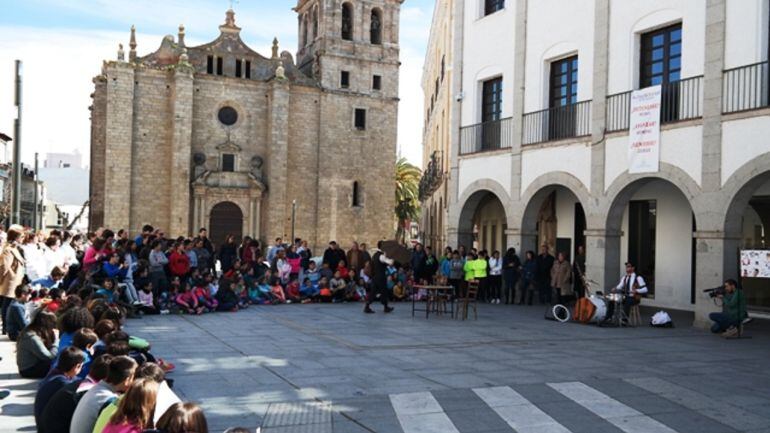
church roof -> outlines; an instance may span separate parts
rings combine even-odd
[[[278,40],[274,39],[272,56],[268,58],[251,49],[240,37],[241,28],[235,25],[235,12],[230,8],[226,13],[225,23],[219,26],[220,34],[215,40],[202,45],[189,47],[184,44],[184,27],[180,26],[177,41],[171,34],[164,37],[159,48],[154,52],[139,58],[135,58],[135,34],[132,26],[131,45],[131,52],[129,60],[141,65],[153,68],[165,68],[181,63],[180,59],[185,53],[188,61],[194,68],[197,73],[212,74],[209,57],[214,59],[222,58],[226,61],[233,58],[243,61],[241,68],[246,68],[246,61],[250,64],[249,78],[255,80],[268,81],[276,76],[276,70],[282,61],[286,78],[291,82],[308,85],[319,85],[314,79],[306,75],[296,67],[292,54],[288,51],[284,51],[278,55]],[[245,69],[241,74],[241,78],[246,78]],[[221,73],[215,75],[234,76],[231,74]]]

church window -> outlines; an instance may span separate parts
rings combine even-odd
[[[245,61],[245,78],[250,79],[251,77],[251,61],[247,61],[249,60]]]
[[[312,34],[313,38],[319,37],[318,36],[318,12],[317,8],[314,8],[312,18]]]
[[[221,57],[217,57],[216,60],[216,75],[220,75],[219,76],[223,75],[223,58]]]
[[[237,122],[238,118],[238,113],[233,107],[225,106],[219,109],[218,118],[221,123],[226,126],[232,126]]]
[[[345,2],[342,6],[341,36],[343,40],[353,40],[353,6],[349,2]]]
[[[222,154],[222,164],[221,171],[224,172],[234,172],[235,170],[235,155],[233,154]]]
[[[306,15],[303,17],[302,26],[302,46],[306,46],[309,42],[308,33],[308,18]]]
[[[371,44],[380,45],[382,42],[382,15],[380,9],[373,9],[371,13],[370,30],[370,40]]]
[[[362,206],[361,199],[361,190],[360,185],[358,181],[354,181],[353,183],[352,192],[352,203],[351,203],[353,207],[358,207]]]
[[[340,87],[344,89],[348,89],[350,86],[350,75],[349,71],[341,71],[340,86]]]
[[[236,59],[235,62],[235,76],[239,78],[242,76],[242,60],[238,59]]]
[[[366,110],[364,109],[355,109],[355,115],[354,124],[356,129],[361,130],[365,130],[366,128]]]
[[[213,56],[207,56],[207,73],[209,74],[213,74],[214,70],[214,60]]]
[[[372,86],[373,90],[381,90],[382,84],[382,77],[379,75],[374,75],[373,77]]]

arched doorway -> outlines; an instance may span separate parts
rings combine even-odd
[[[696,230],[696,222],[691,203],[679,187],[661,178],[650,177],[634,180],[624,187],[613,198],[606,217],[607,232],[620,234],[607,238],[605,263],[608,274],[604,276],[607,284],[614,285],[625,272],[625,262],[635,264],[636,272],[645,279],[648,290],[645,303],[683,309],[693,309],[695,302],[695,267],[696,243],[693,235]]]
[[[734,278],[738,280],[746,296],[747,306],[753,310],[770,311],[770,171],[756,176],[744,184],[739,191],[732,199],[725,217],[725,235],[727,239],[735,239],[739,245],[726,246],[725,250],[726,278]]]
[[[212,209],[210,213],[210,235],[212,242],[216,245],[221,245],[224,241],[227,235],[233,234],[238,242],[243,236],[243,214],[239,206],[232,202],[226,202],[217,203]]]
[[[543,245],[547,245],[551,255],[555,256],[559,253],[564,253],[568,261],[574,257],[579,246],[585,247],[586,216],[582,203],[576,194],[570,189],[561,185],[550,185],[542,188],[535,193],[526,204],[521,225],[522,233],[527,234],[522,243],[522,254],[527,250],[531,250],[537,255]]]
[[[487,250],[491,253],[495,250],[504,251],[507,247],[507,238],[505,232],[507,228],[507,220],[504,205],[494,193],[486,190],[474,192],[468,199],[463,206],[458,227],[458,239],[459,245],[464,245],[467,249],[474,248]]]

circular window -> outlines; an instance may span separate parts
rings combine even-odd
[[[223,125],[228,126],[232,126],[237,122],[238,118],[238,112],[234,108],[229,106],[225,106],[220,109],[218,113],[218,119]]]

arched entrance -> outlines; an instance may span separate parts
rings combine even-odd
[[[233,234],[237,241],[241,239],[243,234],[243,214],[239,206],[232,202],[225,201],[217,204],[213,207],[210,213],[210,235],[212,242],[216,245],[221,245],[224,241],[227,235]]]
[[[574,256],[579,246],[585,247],[586,216],[582,203],[576,194],[570,189],[561,185],[548,185],[535,192],[526,204],[522,219],[521,227],[523,235],[522,244],[522,254],[528,250],[538,254],[542,245],[548,245],[549,253],[554,256],[558,253],[564,253],[569,261]]]
[[[473,248],[489,250],[490,254],[494,250],[504,251],[507,247],[506,231],[507,227],[507,220],[504,205],[495,193],[487,190],[480,190],[472,194],[464,204],[461,213],[458,228],[458,239],[459,245],[463,245],[468,249]]]
[[[695,269],[696,243],[693,235],[696,230],[696,222],[691,203],[681,189],[667,180],[653,177],[635,179],[621,189],[612,200],[606,216],[607,231],[618,235],[607,237],[605,264],[608,273],[604,282],[613,286],[625,272],[625,262],[629,261],[635,265],[637,273],[645,279],[649,291],[645,303],[683,309],[693,309],[696,300],[695,285]]]
[[[725,217],[725,238],[737,240],[737,245],[725,248],[726,278],[734,278],[739,280],[747,300],[747,306],[754,310],[770,311],[770,171],[758,175],[746,182],[732,199]]]

